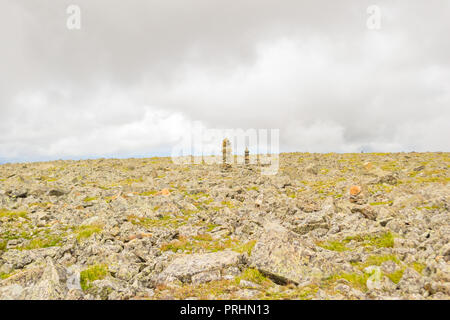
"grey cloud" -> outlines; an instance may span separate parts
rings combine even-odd
[[[375,1],[382,11],[381,30],[371,31],[366,28],[367,8],[373,1],[297,1],[246,0],[237,2],[199,0],[147,1],[91,0],[51,1],[6,0],[2,2],[0,13],[0,37],[4,44],[0,53],[0,159],[27,159],[137,154],[168,153],[191,120],[198,120],[209,128],[281,128],[281,150],[286,151],[358,151],[363,148],[377,151],[448,150],[450,107],[450,42],[444,38],[449,29],[450,4],[444,0],[424,2],[398,1]],[[78,4],[82,11],[82,30],[69,32],[66,27],[66,9],[69,4]]]

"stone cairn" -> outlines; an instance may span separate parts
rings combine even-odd
[[[223,141],[222,145],[223,161],[223,165],[226,169],[227,168],[231,167],[232,158],[231,151],[231,144],[229,140],[225,138]]]
[[[249,165],[250,161],[249,156],[249,152],[248,147],[246,147],[245,152],[245,165]]]
[[[222,154],[223,158],[222,159],[224,168],[230,168],[232,163],[233,163],[233,159],[230,141],[226,138],[225,138],[222,143]],[[247,167],[250,163],[250,156],[248,147],[247,146],[245,150],[244,161],[244,162]]]

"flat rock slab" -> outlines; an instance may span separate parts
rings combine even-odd
[[[221,274],[226,269],[241,264],[243,256],[239,253],[232,251],[222,251],[218,252],[201,254],[192,254],[179,257],[172,261],[165,270],[158,275],[155,280],[157,284],[172,282],[178,280],[182,282],[191,282],[194,280],[198,283],[213,280],[218,278],[217,274]],[[211,273],[211,277],[206,275]]]
[[[271,278],[275,281],[281,283],[300,283],[306,275],[310,273],[311,269],[308,265],[310,261],[311,252],[306,244],[301,245],[296,237],[282,227],[275,225],[268,225],[266,230],[253,249],[250,258],[250,265]]]

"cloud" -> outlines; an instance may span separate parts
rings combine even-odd
[[[199,121],[206,128],[280,128],[280,151],[339,152],[382,151],[446,151],[450,149],[448,122],[450,118],[450,43],[441,37],[450,27],[448,16],[450,4],[444,0],[425,3],[378,1],[382,16],[380,31],[367,30],[366,24],[368,1],[291,1],[247,0],[236,3],[195,0],[187,4],[183,1],[75,1],[82,8],[82,29],[70,32],[66,27],[66,7],[74,1],[39,1],[5,0],[0,15],[0,36],[6,44],[0,54],[0,157],[5,161],[110,156],[168,154],[175,143],[185,135],[192,121]]]

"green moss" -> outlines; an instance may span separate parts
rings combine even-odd
[[[390,231],[379,236],[369,237],[369,241],[368,239],[369,244],[373,245],[380,248],[390,248],[394,247],[394,237]]]
[[[181,236],[177,239],[172,241],[161,246],[161,251],[171,251],[176,252],[180,250],[185,253],[190,253],[198,251],[207,252],[214,252],[221,251],[227,249],[231,249],[233,250],[241,246],[238,240],[232,239],[228,239],[212,240],[212,238],[205,236],[197,236],[191,239]]]
[[[92,235],[96,233],[100,233],[103,229],[103,227],[99,225],[88,225],[84,226],[81,226],[75,229],[77,230],[75,231],[77,235],[76,237],[78,241],[91,237]]]
[[[406,268],[402,268],[390,274],[386,274],[386,275],[393,283],[398,284],[402,277],[405,269]]]
[[[334,275],[333,275],[326,279],[326,283],[330,284],[335,282],[338,280],[343,279],[347,281],[352,286],[360,290],[365,291],[367,290],[366,284],[368,279],[370,276],[370,274],[364,273],[342,273]]]
[[[326,242],[319,242],[317,245],[325,249],[333,251],[341,252],[351,250],[350,248],[346,247],[344,243],[337,241],[328,241]]]
[[[213,224],[209,224],[207,227],[207,232],[209,232],[213,230],[214,229],[220,225]]]
[[[151,191],[146,191],[138,194],[141,196],[146,196],[146,197],[155,195],[158,191],[154,190],[149,190]]]
[[[392,248],[394,245],[394,237],[392,233],[388,232],[378,235],[366,235],[362,236],[360,235],[348,237],[347,236],[344,240],[345,244],[353,240],[354,241],[360,242],[365,246],[375,246],[379,248]]]
[[[415,182],[420,183],[443,183],[445,184],[450,182],[450,177],[416,177]]]
[[[246,268],[248,269],[244,270],[240,276],[235,278],[235,281],[237,285],[239,284],[241,280],[244,280],[252,282],[261,285],[267,285],[265,286],[272,284],[270,283],[272,282],[256,269],[252,268]]]
[[[374,194],[379,192],[384,193],[389,193],[393,191],[394,187],[395,186],[388,185],[381,183],[377,184],[369,185],[368,188],[369,193]]]
[[[158,218],[154,219],[155,218],[150,218],[138,217],[134,215],[130,215],[126,218],[133,224],[138,225],[148,228],[158,227],[163,228],[176,228],[182,225],[184,225],[189,217],[189,215],[179,216],[163,215]]]
[[[41,203],[39,202],[35,202],[37,203],[33,203],[29,204],[29,207],[37,206],[42,208],[46,208],[53,203],[49,202],[45,202]]]
[[[138,179],[131,178],[127,178],[129,179],[122,180],[118,183],[121,185],[130,185],[134,183],[139,183],[145,181],[141,178],[136,178]]]
[[[392,261],[398,264],[400,264],[400,260],[395,255],[391,254],[386,254],[388,255],[372,255],[367,258],[364,264],[364,267],[372,265],[380,266],[383,263],[388,261]]]
[[[91,287],[90,281],[91,282],[92,282],[96,280],[101,280],[105,278],[109,273],[108,268],[108,266],[104,264],[97,264],[99,265],[94,265],[80,272],[80,284],[83,291],[85,291]]]
[[[89,202],[94,201],[98,199],[97,197],[87,197],[82,200],[85,202]]]
[[[267,290],[262,292],[257,298],[263,300],[309,300],[313,298],[316,294],[319,289],[319,287],[315,285],[304,286],[306,287],[296,288],[287,288],[284,290],[275,292],[271,290]]]
[[[373,202],[369,204],[372,206],[385,205],[389,205],[393,203],[393,201],[387,201],[383,202]]]
[[[7,246],[7,241],[0,241],[0,252],[3,251],[5,251]]]
[[[255,245],[257,241],[255,240],[251,240],[246,243],[245,244],[236,246],[236,247],[232,249],[237,252],[242,253],[246,252],[250,257],[252,250]]]
[[[411,265],[411,267],[417,271],[418,273],[422,274],[423,271],[426,267],[426,265],[422,263],[418,262],[413,262]]]
[[[14,272],[6,273],[0,272],[0,278],[1,280],[6,279],[17,273],[17,271],[12,271]]]
[[[48,236],[41,238],[32,239],[29,243],[19,248],[19,250],[31,250],[35,249],[52,247],[57,246],[61,246],[62,242],[62,238],[61,236],[53,235],[48,235]]]
[[[235,208],[235,205],[230,201],[222,201],[221,204],[226,206],[231,209]]]
[[[13,218],[13,219],[21,217],[26,219],[28,214],[24,211],[10,211],[6,209],[0,209],[0,217]]]

